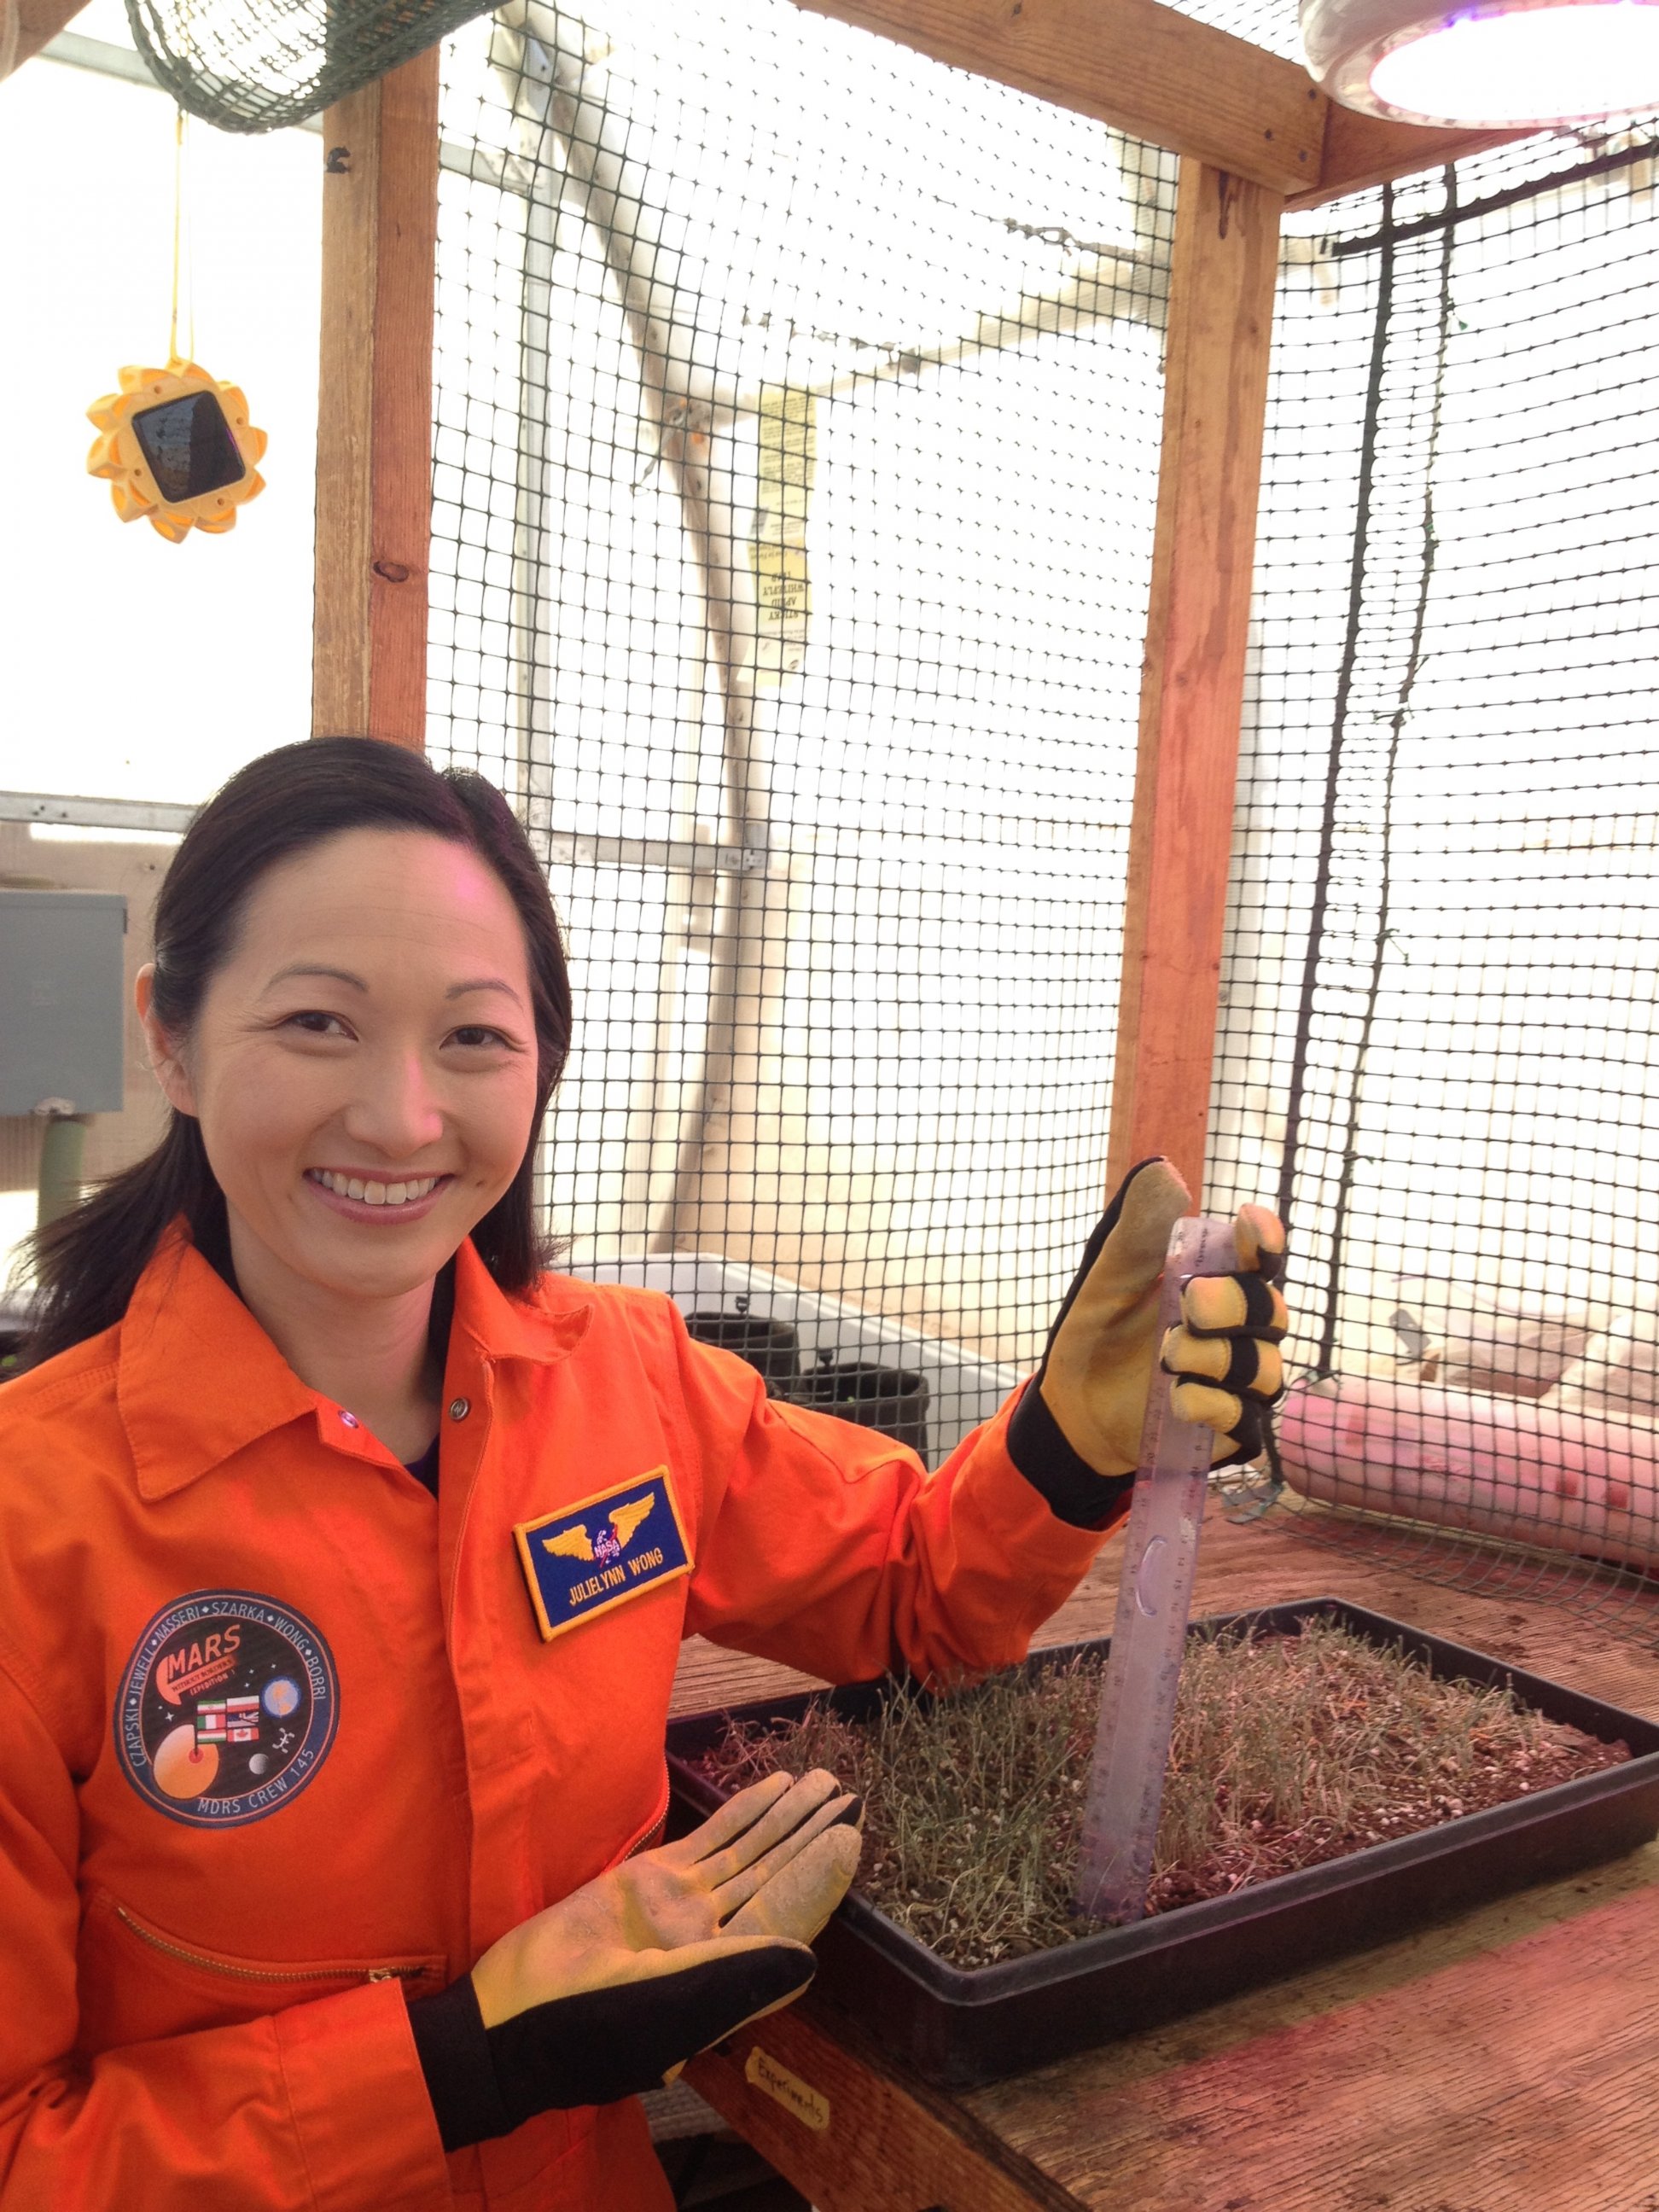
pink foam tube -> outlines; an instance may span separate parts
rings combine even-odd
[[[1284,1472],[1290,1486],[1310,1498],[1654,1570],[1659,1569],[1659,1430],[1577,1417],[1527,1401],[1378,1380],[1344,1378],[1293,1391],[1281,1409],[1277,1431]]]

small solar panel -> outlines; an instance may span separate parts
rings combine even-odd
[[[136,414],[132,425],[162,500],[177,505],[240,482],[247,471],[218,398],[210,393],[195,392]]]

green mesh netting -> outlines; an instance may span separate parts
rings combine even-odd
[[[256,133],[299,123],[384,75],[489,9],[479,0],[125,0],[134,41],[159,82],[188,112],[226,131]]]

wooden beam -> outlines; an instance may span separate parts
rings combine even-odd
[[[1291,193],[1286,203],[1289,210],[1307,208],[1535,134],[1526,131],[1437,128],[1395,122],[1361,113],[1333,101],[1328,104],[1318,184],[1314,189]]]
[[[1316,183],[1320,176],[1327,102],[1302,67],[1152,0],[794,0],[797,5],[872,31],[931,57],[1103,120],[1123,131],[1288,194]]]
[[[865,28],[942,61],[1099,118],[1129,134],[1278,191],[1290,210],[1301,209],[1533,134],[1525,131],[1437,129],[1364,116],[1327,99],[1300,65],[1151,0],[793,0],[796,5]]]
[[[86,4],[86,0],[15,0],[15,38],[9,66],[14,70],[44,48]],[[0,37],[0,76],[6,70],[3,37]]]
[[[424,745],[426,646],[430,519],[432,370],[437,196],[439,54],[435,47],[325,112],[321,352],[318,433],[313,734],[372,734],[420,750]]]
[[[894,2066],[840,2015],[817,2013],[809,2000],[747,2028],[689,2063],[685,2080],[821,2212],[1079,2212],[1076,2198],[1050,2185],[1024,2158],[1008,2156],[994,2136],[963,2112],[960,2104]]]
[[[1197,1194],[1203,1171],[1255,547],[1280,203],[1272,193],[1195,162],[1182,163],[1171,278],[1163,444],[1127,900],[1119,1027],[1109,1155],[1109,1188],[1136,1158],[1160,1151],[1171,1158]]]

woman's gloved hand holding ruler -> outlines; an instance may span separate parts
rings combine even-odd
[[[1066,1432],[1083,1425],[1064,1401],[1068,1364],[1080,1381],[1089,1362],[1065,1360],[1066,1336],[1151,1334],[1151,1367],[1112,1640],[1083,1827],[1077,1888],[1079,1910],[1088,1917],[1122,1923],[1142,1917],[1152,1869],[1211,1468],[1251,1457],[1260,1448],[1267,1410],[1283,1388],[1279,1346],[1288,1322],[1277,1280],[1284,1268],[1284,1232],[1277,1218],[1260,1207],[1243,1207],[1236,1221],[1175,1216],[1188,1197],[1169,1164],[1155,1160],[1136,1172],[1120,1195],[1116,1222],[1066,1302],[1041,1382]],[[1153,1301],[1148,1268],[1158,1235],[1167,1235],[1153,1332],[1146,1327]]]

